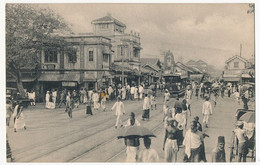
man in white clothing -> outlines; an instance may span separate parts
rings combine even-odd
[[[120,97],[117,97],[117,102],[115,102],[115,103],[111,109],[112,110],[116,109],[115,110],[116,112],[115,114],[117,117],[115,128],[119,128],[118,127],[120,123],[121,128],[123,126],[121,118],[125,113],[124,105],[123,102],[122,102]]]
[[[159,161],[159,157],[157,151],[155,149],[151,148],[150,147],[151,143],[151,139],[147,137],[145,138],[144,139],[144,143],[145,149],[144,149],[140,152],[138,156],[138,160],[141,162],[151,162],[149,163],[157,162]]]
[[[144,89],[142,85],[139,85],[139,98],[142,99],[143,95],[143,89]]]
[[[94,104],[94,110],[98,110],[100,106],[99,102],[98,104],[99,100],[99,94],[95,91],[93,91],[92,99]]]
[[[209,101],[209,97],[206,97],[206,100],[203,104],[202,112],[203,118],[203,123],[205,123],[205,127],[208,128],[208,125],[209,115],[212,115],[212,107],[210,102]]]
[[[108,89],[108,93],[110,101],[112,98],[111,97],[114,90],[113,89],[111,86],[111,84]]]
[[[131,100],[134,100],[135,88],[135,86],[132,86],[130,90],[131,98]]]
[[[145,118],[149,120],[149,116],[151,116],[149,114],[151,105],[150,102],[150,100],[147,93],[145,93],[145,95],[143,105],[143,113],[142,117],[143,121]]]

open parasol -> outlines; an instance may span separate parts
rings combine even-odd
[[[249,112],[248,112],[244,114],[239,118],[239,120],[244,121],[248,123],[255,123],[255,113]]]
[[[118,139],[121,138],[125,138],[130,136],[134,136],[142,138],[145,137],[156,137],[149,129],[142,126],[128,126],[128,127],[121,129],[117,137]]]

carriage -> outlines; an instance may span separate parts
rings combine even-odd
[[[246,159],[247,161],[250,160],[251,162],[255,162],[255,125],[254,127],[255,121],[255,111],[253,110],[238,109],[236,113],[236,121],[242,121],[244,124],[244,128],[246,131],[247,138],[246,145],[247,150],[248,150]],[[230,156],[229,158],[230,162],[238,162],[238,144],[239,142],[233,130],[232,135],[231,142],[231,146],[229,147],[230,151]]]

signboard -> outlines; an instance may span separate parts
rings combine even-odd
[[[165,70],[164,68],[165,71],[174,72],[174,68],[175,62],[174,61],[174,57],[172,53],[173,52],[167,51],[169,52],[166,52],[164,59]]]
[[[73,87],[74,87],[78,84],[75,82],[62,82],[62,86]]]

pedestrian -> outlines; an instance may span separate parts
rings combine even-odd
[[[218,136],[218,139],[217,146],[213,149],[212,154],[212,162],[226,162],[225,147],[225,137],[223,136]]]
[[[233,95],[238,104],[240,105],[240,95],[238,91],[239,90],[235,91]]]
[[[117,97],[117,100],[111,109],[112,110],[116,109],[114,110],[116,111],[115,114],[117,117],[115,126],[116,130],[120,124],[120,128],[121,127],[123,126],[121,118],[122,118],[122,117],[125,113],[124,105],[123,102],[122,102],[120,97]]]
[[[15,159],[12,156],[11,146],[10,148],[8,137],[9,137],[8,134],[8,129],[10,125],[9,125],[10,123],[13,111],[12,106],[12,102],[8,100],[6,100],[6,160],[7,162],[11,162]]]
[[[184,139],[183,134],[184,129],[186,125],[186,121],[185,114],[181,112],[183,111],[181,109],[177,109],[179,110],[176,110],[176,115],[172,117],[178,122],[178,126],[177,127],[179,131],[178,132],[178,136],[177,140],[178,138],[177,142],[178,146],[182,146],[183,140]]]
[[[79,99],[80,99],[78,94],[76,90],[73,90],[73,92],[71,98],[74,104],[75,105],[73,106],[78,108],[79,106]]]
[[[201,151],[203,139],[203,136],[201,132],[197,130],[197,123],[194,121],[192,121],[190,127],[190,129],[186,131],[185,137],[183,143],[183,144],[185,147],[185,155],[184,160],[190,162],[200,162],[200,156],[199,156]]]
[[[122,100],[126,100],[126,91],[127,93],[125,86],[123,86],[121,90],[122,98]]]
[[[86,104],[86,115],[93,115],[92,110],[92,103],[91,99],[88,98]]]
[[[202,126],[200,122],[199,123],[199,118],[200,117],[196,116],[195,115],[194,120],[197,124],[197,130],[201,131],[202,133]]]
[[[144,149],[138,154],[138,158],[139,162],[148,162],[146,163],[151,162],[149,163],[159,162],[159,156],[156,150],[152,148],[150,148],[151,144],[151,139],[149,137],[145,137],[144,139],[144,143],[145,149]]]
[[[246,130],[242,128],[244,127],[244,125],[242,121],[237,121],[236,126],[238,127],[233,131],[234,135],[238,142],[234,141],[234,142],[238,143],[238,162],[241,162],[241,160],[244,162],[246,162],[246,157],[248,153],[248,148],[247,143],[248,145],[248,139],[246,134]]]
[[[140,122],[135,118],[135,113],[133,112],[131,112],[128,120],[127,121],[126,125],[124,125],[124,127],[131,126],[140,126]]]
[[[127,84],[126,87],[126,99],[129,100],[131,96],[130,89],[131,91],[131,88],[129,84]]]
[[[106,97],[107,99],[106,94],[104,90],[101,92],[101,108],[104,112],[106,108]]]
[[[244,105],[243,106],[244,109],[248,110],[248,105],[249,97],[249,93],[247,89],[243,94],[242,96],[242,100]]]
[[[138,90],[139,94],[139,99],[142,99],[143,97],[143,91],[144,89],[142,85],[139,85],[139,90],[138,88],[139,92]]]
[[[179,97],[177,97],[175,102],[174,107],[176,111],[182,111],[182,104],[179,100]]]
[[[186,124],[185,124],[185,129],[187,125],[187,119],[188,119],[188,105],[186,99],[183,99],[183,101],[182,101],[182,112],[185,118],[186,121]],[[190,113],[191,114],[191,113]],[[191,115],[190,115],[191,116]]]
[[[168,90],[169,89],[165,89],[164,98],[164,103],[165,103],[170,100],[170,94]]]
[[[142,120],[147,119],[149,120],[150,113],[149,115],[150,111],[150,106],[151,108],[150,100],[147,93],[145,93],[144,97],[145,95],[143,105],[143,111]]]
[[[28,94],[28,96],[30,100],[31,105],[35,106],[36,105],[35,102],[35,94],[34,90],[31,90],[31,93]]]
[[[54,109],[56,105],[57,94],[57,91],[58,90],[54,89],[52,91],[52,101],[54,105]]]
[[[209,116],[212,115],[212,107],[210,102],[209,101],[209,97],[206,97],[205,101],[206,100],[203,104],[202,112],[203,118],[203,123],[204,123],[206,128],[208,128]]]
[[[23,105],[22,107],[21,103],[17,102],[19,103],[15,106],[13,115],[14,117],[14,132],[18,132],[16,131],[20,128],[24,128],[22,129],[26,130],[26,125],[24,121],[23,109]]]
[[[94,105],[94,111],[99,109],[100,106],[99,101],[99,96],[97,92],[97,91],[94,90],[93,93],[92,98]]]
[[[138,100],[139,96],[138,95],[138,88],[139,87],[135,86],[134,91],[134,100]]]
[[[84,88],[81,88],[79,93],[80,95],[80,103],[84,103],[84,100],[85,92]]]
[[[177,153],[179,149],[178,146],[178,141],[177,143],[178,137],[178,129],[177,127],[178,123],[175,119],[171,118],[170,117],[167,121],[169,122],[169,124],[166,128],[164,141],[163,145],[163,149],[165,153],[165,158],[166,162],[177,162]]]
[[[58,107],[60,108],[61,104],[64,103],[66,107],[66,91],[64,90],[63,89],[60,95],[60,99]]]
[[[156,105],[155,94],[154,93],[150,95],[151,111],[152,110],[156,110]]]
[[[130,90],[131,98],[131,100],[134,100],[135,88],[135,86],[133,85]]]
[[[45,105],[46,108],[50,108],[50,93],[51,92],[47,91],[45,97],[46,104]]]

